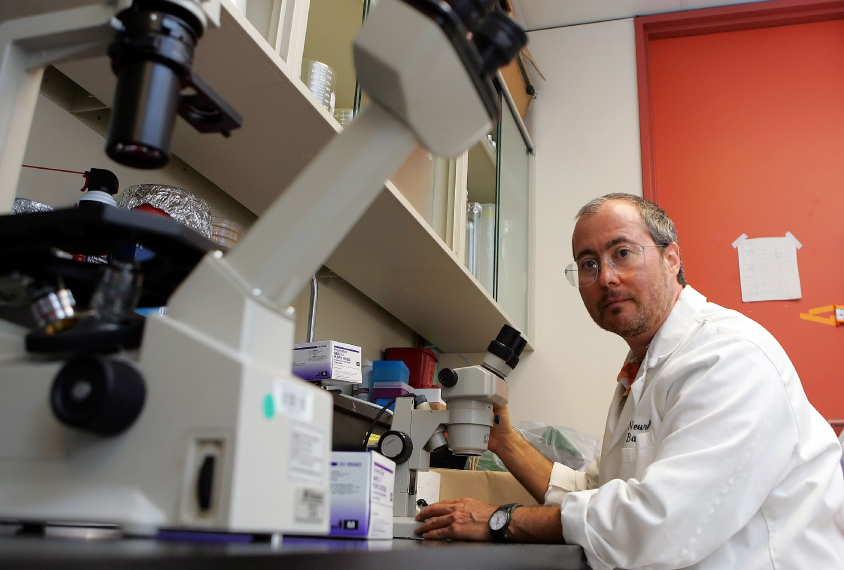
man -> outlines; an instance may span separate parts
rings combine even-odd
[[[512,430],[506,408],[496,410],[498,423],[491,432],[489,447],[542,506],[499,508],[469,499],[441,502],[424,509],[417,518],[424,522],[417,532],[429,539],[500,540],[581,544],[592,569],[624,568],[726,570],[749,569],[844,569],[844,477],[840,468],[841,447],[830,427],[807,400],[795,370],[779,344],[762,327],[738,313],[710,303],[686,284],[674,224],[656,204],[628,194],[611,194],[588,203],[578,214],[573,237],[574,263],[566,270],[570,281],[578,287],[586,309],[599,326],[624,338],[630,348],[609,413],[601,455],[583,474],[547,460]]]

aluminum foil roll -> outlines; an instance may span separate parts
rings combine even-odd
[[[46,204],[27,199],[20,198],[16,198],[12,207],[11,214],[24,214],[31,213],[52,211],[54,208]]]
[[[193,229],[206,237],[211,238],[211,213],[210,208],[206,202],[189,191],[175,187],[151,184],[143,184],[126,188],[123,192],[118,207],[130,209],[146,204],[162,210],[174,219]]]

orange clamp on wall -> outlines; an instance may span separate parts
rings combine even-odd
[[[800,318],[809,321],[835,326],[844,325],[844,305],[827,305],[827,306],[811,309],[806,313],[800,313]],[[827,313],[833,313],[828,316],[819,316]]]

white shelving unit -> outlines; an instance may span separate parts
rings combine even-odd
[[[175,154],[254,213],[260,215],[341,127],[298,79],[298,71],[286,63],[229,0],[224,0],[220,28],[209,31],[197,47],[195,70],[243,116],[243,126],[228,139],[215,135],[201,135],[178,119],[171,148]],[[431,342],[462,352],[483,352],[502,324],[513,322],[395,187],[389,181],[375,202],[325,264],[391,314]],[[57,65],[61,72],[110,106],[116,82],[105,57]]]

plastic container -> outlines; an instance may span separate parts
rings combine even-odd
[[[217,216],[212,216],[211,219],[212,230],[223,229],[242,235],[246,232],[245,228],[241,225],[231,220]]]
[[[380,360],[382,361],[373,361],[372,376],[373,387],[376,383],[383,382],[400,382],[409,384],[410,373],[409,369],[405,363],[401,361]]]
[[[433,383],[435,373],[438,360],[437,356],[432,350],[424,348],[402,347],[396,347],[385,349],[385,358],[389,361],[403,361],[407,366],[410,372],[409,384],[414,387],[419,388],[432,388],[436,387]]]
[[[334,89],[336,81],[335,71],[329,66],[321,62],[309,60],[302,60],[301,75],[301,79],[309,89],[329,112],[333,114],[334,108]]]
[[[246,231],[244,227],[230,220],[216,216],[211,216],[211,239],[225,251],[231,250],[241,238]]]
[[[334,110],[334,115],[335,119],[339,122],[341,126],[345,127],[350,123],[353,118],[354,114],[354,110],[347,108],[339,108]]]
[[[352,392],[352,395],[356,398],[366,401],[371,402],[372,400],[373,370],[373,362],[368,360],[363,360],[361,363],[361,372],[362,380],[360,384],[354,385]]]

